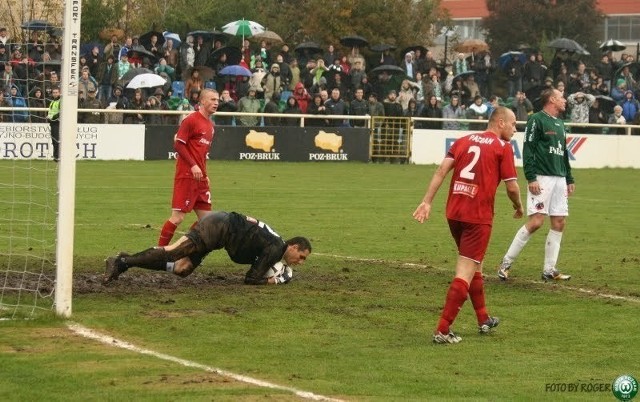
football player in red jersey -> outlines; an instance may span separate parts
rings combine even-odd
[[[205,89],[201,91],[199,100],[200,108],[186,117],[181,123],[174,141],[174,147],[177,152],[176,165],[172,203],[172,212],[170,217],[163,225],[158,242],[159,247],[169,245],[177,228],[184,219],[186,214],[192,211],[196,213],[198,220],[211,210],[211,202],[210,181],[207,175],[206,166],[207,155],[214,137],[214,124],[210,117],[216,112],[219,102],[219,95],[217,91],[210,89]]]
[[[429,218],[433,199],[448,173],[453,170],[446,209],[446,214],[450,230],[458,249],[455,277],[451,284],[446,297],[446,302],[433,338],[434,343],[457,343],[462,340],[449,329],[468,296],[471,300],[477,317],[480,333],[486,333],[499,324],[498,317],[489,317],[485,304],[482,270],[482,263],[491,233],[494,211],[495,192],[501,180],[505,182],[507,194],[515,209],[514,218],[521,218],[524,212],[521,202],[513,151],[510,141],[516,130],[516,119],[512,110],[500,106],[491,115],[486,132],[467,135],[455,141],[433,176],[422,201],[413,213],[413,217],[421,223]]]

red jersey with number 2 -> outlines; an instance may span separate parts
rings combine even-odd
[[[446,209],[446,215],[448,219],[477,224],[492,224],[494,213],[494,205],[496,190],[501,181],[513,180],[517,179],[513,150],[510,143],[502,140],[495,134],[491,132],[485,132],[465,136],[456,140],[450,148],[446,157],[454,160],[454,167]]]
[[[193,160],[199,167],[203,173],[203,178],[207,177],[206,164],[207,155],[210,149],[214,134],[214,126],[212,121],[198,112],[193,112],[186,117],[181,123],[176,136],[176,140],[186,144],[188,153]],[[187,178],[192,178],[191,167],[188,162],[178,156],[177,159],[175,179]]]

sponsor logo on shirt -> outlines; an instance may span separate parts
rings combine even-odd
[[[474,198],[478,191],[478,187],[476,184],[466,183],[465,182],[455,181],[453,185],[452,194],[456,194],[470,196],[468,197]]]

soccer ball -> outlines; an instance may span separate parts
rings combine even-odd
[[[292,276],[292,269],[287,265],[280,261],[275,264],[265,273],[264,277],[267,278],[275,277],[277,278],[281,277],[286,276],[290,279]]]

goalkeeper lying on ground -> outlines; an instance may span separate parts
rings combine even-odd
[[[122,252],[115,256],[107,258],[105,275],[102,283],[106,284],[115,280],[124,272],[132,267],[171,272],[184,278],[194,271],[211,251],[225,248],[231,260],[239,264],[252,264],[245,276],[245,283],[254,285],[287,283],[291,278],[292,272],[290,266],[302,264],[311,252],[311,243],[304,237],[295,237],[285,241],[265,223],[235,212],[213,212],[205,216],[185,235],[169,246],[151,248],[132,255]]]

